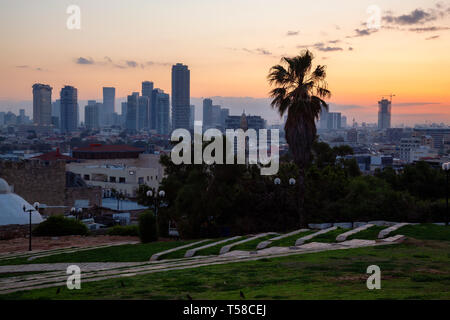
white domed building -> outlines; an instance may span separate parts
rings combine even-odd
[[[19,196],[11,192],[11,188],[5,180],[0,178],[0,226],[7,225],[22,225],[29,224],[29,213],[23,211],[24,205],[28,211],[28,209],[33,209],[33,206]],[[37,210],[32,213],[32,224],[36,224],[41,223],[43,219]]]

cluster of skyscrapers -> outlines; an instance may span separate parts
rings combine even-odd
[[[159,134],[168,135],[171,131],[179,128],[192,129],[195,116],[195,107],[190,105],[190,71],[188,66],[178,63],[172,67],[172,112],[170,116],[170,96],[161,89],[155,88],[153,82],[147,81],[142,82],[142,93],[134,92],[127,97],[127,101],[122,103],[122,113],[120,117],[115,111],[116,92],[114,87],[103,87],[103,103],[90,99],[85,107],[85,127],[92,130],[115,125],[122,125],[130,134],[143,130],[153,131]],[[59,128],[62,133],[70,133],[78,130],[79,118],[78,92],[76,88],[68,85],[61,89],[60,98],[52,103],[52,87],[44,84],[34,84],[33,89],[33,120],[36,125],[45,126],[53,125]]]

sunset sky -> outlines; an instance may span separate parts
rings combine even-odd
[[[58,98],[61,87],[67,84],[78,87],[80,100],[101,99],[101,86],[116,86],[117,97],[123,97],[133,91],[139,91],[141,81],[149,80],[170,94],[171,65],[179,62],[189,65],[191,72],[191,96],[199,98],[213,96],[266,98],[269,88],[266,77],[270,67],[279,62],[282,56],[296,54],[305,48],[310,48],[316,56],[316,63],[327,65],[329,87],[333,94],[331,100],[332,108],[360,121],[376,121],[376,102],[384,95],[395,93],[393,108],[393,124],[432,121],[450,123],[450,1],[388,0],[303,1],[299,0],[127,0],[0,0],[0,110],[5,109],[16,101],[32,100],[31,85],[37,81],[53,86],[53,99]],[[81,30],[70,30],[66,28],[67,6],[77,4],[81,10]],[[366,11],[370,5],[377,5],[381,10],[381,29],[368,29],[367,22],[371,15]]]

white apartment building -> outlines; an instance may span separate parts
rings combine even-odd
[[[80,163],[68,163],[65,169],[78,175],[90,186],[100,186],[103,190],[103,196],[107,198],[111,197],[112,189],[132,198],[136,196],[136,192],[140,185],[147,185],[152,188],[158,188],[162,180],[164,173],[163,167],[159,163],[159,155],[141,154],[138,159],[120,159],[98,160],[87,160]]]

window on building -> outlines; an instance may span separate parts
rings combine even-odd
[[[111,183],[116,183],[116,177],[111,176],[109,179]]]
[[[143,177],[139,177],[138,179],[138,183],[139,185],[144,184],[144,178]]]
[[[120,177],[119,179],[119,183],[126,183],[126,181],[125,177]]]
[[[90,175],[86,174],[83,176],[83,180],[89,181],[90,179]]]

